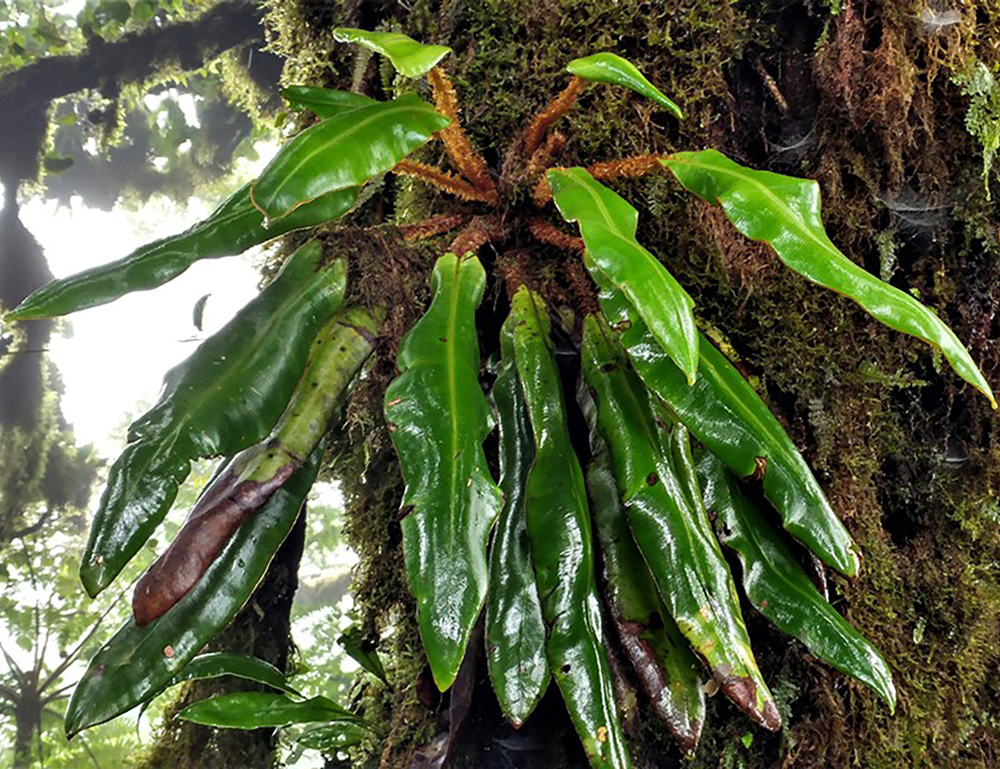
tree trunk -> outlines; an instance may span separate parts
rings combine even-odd
[[[34,691],[22,691],[19,699],[14,706],[15,734],[12,769],[28,769],[32,762],[32,748],[36,735],[40,733],[42,706],[40,697]]]
[[[686,109],[683,122],[623,91],[593,85],[560,126],[569,141],[556,163],[569,166],[642,153],[715,147],[747,165],[820,180],[828,233],[849,257],[935,308],[965,342],[990,382],[1000,385],[998,222],[982,179],[982,149],[966,125],[970,99],[956,82],[979,61],[995,72],[1000,62],[1000,8],[982,1],[964,4],[958,21],[906,2],[844,1],[836,15],[822,3],[598,0],[417,0],[413,3],[274,1],[268,20],[286,57],[288,82],[351,87],[382,96],[386,72],[331,39],[334,25],[400,28],[418,39],[455,48],[445,64],[457,85],[469,134],[496,171],[503,167],[525,123],[565,85],[564,63],[578,56],[610,49],[628,58]],[[820,663],[748,610],[747,620],[759,663],[784,712],[785,730],[773,736],[753,726],[721,696],[710,699],[708,724],[693,766],[995,766],[1000,757],[998,724],[1000,509],[991,495],[999,482],[997,421],[986,402],[917,341],[885,329],[844,298],[819,290],[781,267],[770,250],[735,233],[719,211],[692,199],[664,175],[615,184],[640,211],[640,241],[662,258],[696,301],[699,318],[730,344],[802,451],[863,553],[862,574],[853,581],[832,577],[833,602],[885,655],[894,673],[900,701],[894,716],[867,690]],[[370,635],[394,631],[379,647],[388,660],[390,688],[367,687],[362,699],[372,722],[390,724],[381,743],[368,748],[387,766],[408,766],[435,733],[446,702],[429,691],[402,568],[398,509],[402,488],[381,415],[381,396],[399,336],[419,314],[433,255],[448,247],[446,237],[421,251],[375,233],[351,252],[361,276],[358,292],[393,306],[389,337],[371,375],[354,393],[337,456],[349,503],[349,533],[361,559],[353,588]],[[554,688],[528,725],[517,734],[502,724],[480,667],[473,707],[452,766],[580,765]],[[546,292],[551,309],[574,308],[571,280],[563,277],[563,257],[525,238],[530,189],[504,189],[509,240],[481,252],[489,270],[514,263]],[[412,216],[471,208],[407,184],[389,183],[377,209]],[[638,766],[679,766],[680,755],[657,723],[644,714],[629,738]],[[494,274],[481,313],[483,355],[490,353],[506,303],[503,282]],[[984,97],[968,122],[972,132],[997,128]],[[422,159],[440,161],[432,147]]]

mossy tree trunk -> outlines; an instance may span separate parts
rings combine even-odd
[[[954,17],[933,6],[907,1],[845,0],[836,13],[820,1],[623,0],[416,0],[412,3],[271,0],[268,21],[277,48],[288,57],[287,82],[352,87],[383,97],[393,85],[390,71],[331,40],[334,25],[393,28],[456,49],[446,64],[456,83],[468,132],[497,171],[505,165],[522,127],[567,81],[561,67],[572,57],[609,49],[629,58],[687,110],[682,123],[623,91],[593,86],[561,125],[569,144],[555,162],[568,166],[641,153],[716,147],[748,165],[820,180],[828,232],[851,258],[937,309],[969,347],[991,384],[1000,384],[998,226],[982,177],[982,148],[965,124],[971,101],[956,82],[980,62],[993,71],[1000,65],[1000,6],[986,0],[965,2]],[[924,345],[882,328],[846,299],[818,289],[783,269],[767,248],[742,239],[716,211],[687,196],[665,175],[619,183],[616,188],[640,209],[640,240],[663,259],[695,298],[700,318],[732,346],[804,453],[863,552],[862,574],[854,582],[833,578],[834,604],[884,652],[896,677],[900,703],[895,717],[866,690],[827,668],[755,616],[747,616],[761,668],[785,710],[785,731],[773,736],[756,729],[721,697],[711,698],[707,730],[695,766],[993,766],[1000,760],[1000,559],[997,421],[985,400],[960,382]],[[414,751],[429,742],[446,707],[427,691],[411,602],[405,593],[398,517],[401,483],[381,416],[381,396],[399,335],[419,314],[432,259],[449,240],[414,249],[383,226],[346,236],[361,295],[390,301],[393,315],[373,373],[353,395],[336,454],[350,504],[350,535],[361,557],[354,586],[365,624],[388,660],[391,687],[361,692],[369,718],[387,725],[377,750],[386,766],[424,765]],[[483,352],[496,347],[496,328],[507,302],[502,276],[516,270],[544,292],[554,310],[579,304],[565,258],[526,236],[531,190],[514,185],[503,191],[509,236],[480,252],[493,274],[481,318]],[[576,765],[572,748],[559,759],[549,752],[567,730],[554,690],[526,728],[516,735],[503,726],[485,685],[480,685],[453,765],[499,766],[516,754],[538,766]],[[402,181],[389,181],[359,223],[404,222],[468,206]],[[644,717],[631,739],[639,765],[663,767],[681,760],[656,723]],[[997,94],[978,98],[976,132],[998,131]]]

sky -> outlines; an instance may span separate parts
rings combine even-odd
[[[49,354],[66,384],[61,406],[68,421],[73,425],[78,444],[94,444],[103,456],[110,456],[123,445],[126,422],[156,401],[165,372],[193,352],[199,342],[218,329],[257,293],[259,249],[243,255],[198,262],[176,279],[156,290],[129,294],[115,302],[69,315],[50,342]],[[52,273],[58,278],[122,257],[151,240],[179,232],[210,213],[220,201],[192,199],[185,207],[164,198],[155,198],[136,213],[116,208],[108,212],[89,208],[76,198],[69,207],[58,207],[55,201],[29,200],[21,209],[21,221],[41,242]],[[205,306],[202,332],[194,326],[193,305],[205,294],[211,294]],[[269,155],[241,171],[248,177]]]

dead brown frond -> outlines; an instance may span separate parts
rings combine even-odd
[[[496,193],[496,186],[483,159],[473,148],[460,123],[458,100],[453,85],[442,69],[434,66],[427,75],[435,100],[436,109],[449,118],[452,122],[439,132],[447,153],[455,168],[478,189],[484,193],[493,201],[490,205],[495,205],[499,202]]]
[[[532,156],[538,148],[545,131],[571,108],[586,86],[586,81],[575,75],[564,90],[541,112],[534,117],[526,130],[524,138],[524,155],[528,157]]]

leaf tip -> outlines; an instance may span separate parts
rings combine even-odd
[[[93,562],[84,561],[80,567],[79,574],[80,580],[87,594],[91,599],[95,599],[107,585],[103,570],[100,565]]]

